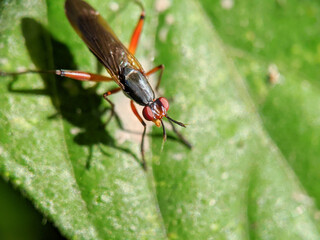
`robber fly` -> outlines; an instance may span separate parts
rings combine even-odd
[[[146,131],[146,124],[144,120],[151,121],[158,127],[163,127],[163,140],[166,141],[166,130],[162,120],[164,117],[168,119],[174,131],[184,144],[191,148],[191,144],[177,131],[173,123],[185,127],[185,124],[168,117],[169,101],[163,97],[156,98],[153,90],[148,81],[148,76],[160,70],[158,82],[155,89],[158,90],[165,65],[160,65],[147,72],[145,72],[138,60],[134,56],[143,27],[145,16],[145,12],[143,8],[139,19],[131,38],[130,44],[128,48],[125,47],[107,23],[94,8],[84,1],[80,0],[66,0],[65,5],[65,13],[70,23],[76,32],[86,44],[89,49],[105,67],[111,77],[79,71],[62,69],[50,71],[38,70],[29,70],[21,72],[9,73],[0,72],[2,76],[9,75],[14,75],[28,73],[53,73],[60,76],[82,81],[103,82],[107,82],[114,81],[119,86],[103,94],[104,99],[110,103],[111,107],[111,117],[114,113],[114,103],[107,97],[122,90],[125,95],[131,99],[130,103],[132,111],[144,127],[142,135],[140,151],[142,158],[142,165],[145,170],[147,169],[144,153],[144,142]],[[134,104],[134,102],[144,107],[142,111],[143,119],[139,114]]]

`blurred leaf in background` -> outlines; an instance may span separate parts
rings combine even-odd
[[[256,1],[211,1],[201,0],[202,5],[211,21],[215,26],[221,38],[230,57],[234,59],[239,72],[246,80],[261,117],[266,130],[278,147],[311,197],[315,200],[318,208],[320,207],[320,188],[318,184],[320,177],[319,171],[320,163],[320,77],[320,4],[316,1],[293,1],[279,0],[254,2]],[[276,85],[268,82],[269,67],[276,66],[278,73]],[[234,3],[229,9],[222,6],[226,2]]]
[[[25,240],[35,240],[46,239],[51,240],[65,239],[60,234],[56,228],[50,223],[38,212],[34,208],[32,204],[17,191],[13,189],[10,185],[1,179],[0,182],[0,213],[0,239]]]
[[[97,87],[46,75],[27,75],[16,78],[7,77],[0,80],[0,173],[22,191],[43,215],[54,223],[64,236],[70,239],[305,239],[319,239],[319,212],[320,192],[318,168],[319,144],[319,99],[317,79],[319,75],[319,4],[311,1],[235,1],[229,0],[213,1],[205,0],[184,2],[180,1],[148,0],[143,2],[147,12],[146,23],[137,56],[147,70],[161,63],[166,65],[161,92],[171,100],[170,116],[189,124],[182,132],[195,146],[191,152],[170,133],[168,141],[161,153],[161,134],[157,128],[150,134],[148,156],[150,171],[145,174],[139,164],[139,144],[141,127],[130,111],[127,100],[121,94],[113,97],[123,114],[119,114],[124,129],[114,120],[105,128],[103,124],[109,114],[108,107],[100,95],[111,86],[101,85]],[[101,67],[67,22],[63,8],[64,1],[11,1],[1,0],[0,5],[0,70],[12,71],[27,68],[51,69],[55,68],[74,69],[97,72]],[[121,40],[127,45],[140,11],[135,2],[88,0],[108,21]],[[41,236],[42,229],[30,226],[35,232],[29,236]],[[1,212],[1,223],[8,217]],[[10,199],[10,194],[3,194],[4,198]],[[31,212],[30,221],[34,221]]]

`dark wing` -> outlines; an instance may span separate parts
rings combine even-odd
[[[141,66],[135,58],[120,41],[105,20],[101,17],[99,13],[88,4],[81,0],[66,0],[65,5],[65,11],[69,21],[77,33],[83,40],[91,51],[106,68],[115,81],[121,86],[122,85],[119,80],[120,72],[125,66],[129,65],[141,71],[143,71]]]

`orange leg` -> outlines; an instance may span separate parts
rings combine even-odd
[[[106,82],[114,80],[112,78],[96,74],[73,70],[65,70],[61,69],[59,70],[50,70],[46,71],[42,70],[30,70],[19,72],[0,72],[0,76],[13,76],[30,73],[38,73],[53,74],[58,75],[63,77],[67,77],[73,79],[83,81],[105,82]]]
[[[137,110],[134,104],[133,100],[130,101],[131,108],[133,112],[138,119],[140,121],[144,128],[143,132],[142,137],[140,148],[142,159],[142,166],[145,171],[147,170],[147,167],[144,154],[144,140],[146,132],[146,124],[141,117],[137,111]]]
[[[114,80],[112,78],[101,75],[90,73],[79,71],[70,70],[66,70],[60,69],[62,70],[56,70],[54,74],[59,75],[63,77],[67,77],[73,79],[83,81],[87,81],[102,82],[106,82]]]
[[[105,125],[107,125],[110,121],[114,115],[115,111],[114,110],[114,103],[107,97],[109,96],[120,91],[121,89],[122,88],[119,87],[115,88],[103,94],[104,99],[111,105],[111,114],[108,120],[107,120]]]
[[[148,76],[154,73],[155,73],[155,72],[160,70],[161,71],[159,75],[155,89],[156,89],[157,92],[160,85],[164,69],[164,65],[162,64],[152,69],[145,74]]]
[[[145,14],[144,9],[141,13],[139,20],[133,33],[131,39],[129,47],[129,52],[134,55],[137,47],[138,43],[142,30],[144,22]]]

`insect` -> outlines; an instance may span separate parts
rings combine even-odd
[[[169,103],[167,99],[163,97],[156,98],[153,90],[148,81],[148,76],[160,70],[158,82],[155,89],[158,89],[164,69],[164,65],[160,65],[147,72],[145,72],[141,65],[134,56],[143,27],[145,15],[143,8],[139,19],[131,38],[130,44],[128,48],[124,46],[104,19],[100,15],[100,14],[87,3],[81,0],[66,0],[65,5],[65,13],[70,23],[76,32],[86,44],[89,49],[105,67],[111,77],[79,71],[62,69],[50,71],[35,70],[13,73],[6,73],[0,72],[3,75],[12,75],[28,73],[53,73],[57,75],[81,81],[104,82],[114,81],[119,86],[103,94],[104,99],[111,105],[111,118],[114,113],[114,103],[107,97],[122,90],[125,95],[131,99],[130,105],[133,112],[144,128],[141,139],[140,148],[142,159],[142,165],[145,170],[147,169],[144,147],[144,141],[146,133],[146,124],[144,120],[151,121],[158,127],[163,127],[163,141],[166,141],[166,131],[162,118],[168,118],[173,130],[185,145],[191,148],[191,144],[176,130],[174,124],[184,127],[186,125],[173,119],[168,115]],[[143,119],[138,112],[134,102],[144,107],[142,111]]]

